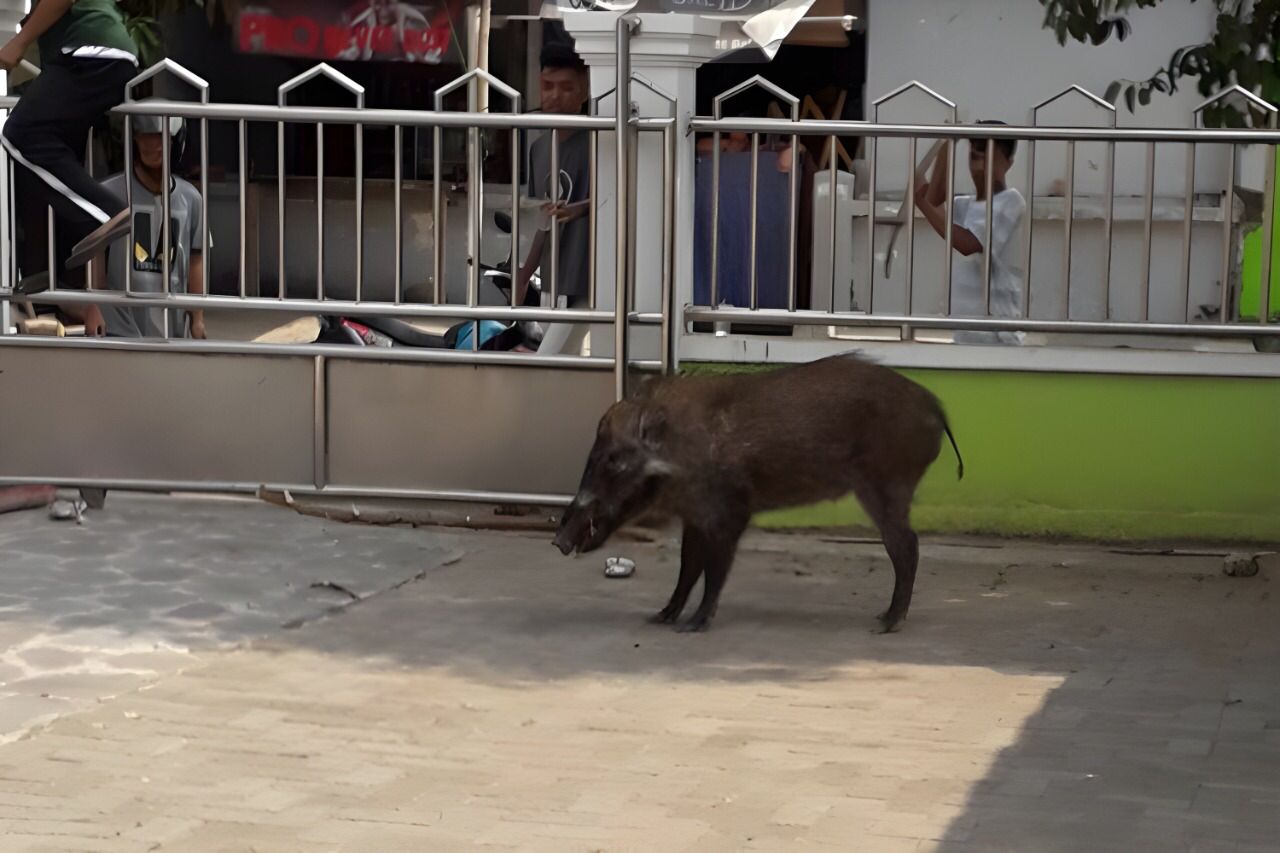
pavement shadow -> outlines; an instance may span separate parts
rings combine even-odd
[[[408,528],[386,529],[326,522],[250,501],[152,497],[111,493],[103,511],[85,513],[83,524],[50,521],[42,510],[0,515],[0,624],[50,635],[111,635],[150,638],[160,643],[186,648],[207,648],[239,643],[322,616],[330,610],[404,582],[458,555],[451,536],[426,536]]]

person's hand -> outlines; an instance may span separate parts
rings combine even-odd
[[[575,220],[585,214],[588,206],[584,203],[578,203],[557,202],[557,203],[544,205],[543,210],[548,217],[562,224]]]
[[[26,45],[16,36],[9,40],[0,50],[0,70],[10,71],[18,66],[26,53]]]
[[[100,337],[105,336],[105,321],[98,306],[96,305],[87,305],[84,311],[83,325],[85,337]]]
[[[198,340],[206,340],[207,336],[203,312],[199,312],[191,315],[191,338]]]

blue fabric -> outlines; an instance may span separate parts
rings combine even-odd
[[[718,287],[720,302],[739,307],[750,307],[750,216],[751,152],[722,153],[720,160]],[[790,175],[777,170],[778,152],[762,151],[759,155],[758,180],[757,246],[758,306],[764,308],[786,308],[788,304],[789,227],[790,213]],[[698,305],[710,305],[713,161],[709,155],[696,160],[695,171],[694,297]]]
[[[455,349],[468,350],[472,349],[472,332],[477,325],[481,326],[479,347],[483,347],[492,338],[506,330],[507,326],[500,322],[487,320],[467,324],[459,330],[454,347]]]

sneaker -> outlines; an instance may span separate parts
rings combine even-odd
[[[24,295],[31,295],[47,291],[49,288],[50,277],[48,271],[43,271],[19,280],[14,290],[17,294]]]
[[[52,520],[59,521],[75,520],[77,524],[81,522],[85,506],[83,501],[76,500],[58,499],[50,506],[49,515]]]
[[[71,255],[66,264],[68,270],[83,266],[95,256],[101,253],[107,246],[128,233],[131,226],[128,207],[101,225],[73,247]]]

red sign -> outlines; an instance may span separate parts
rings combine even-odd
[[[458,0],[446,0],[432,5],[391,0],[363,0],[352,5],[344,0],[278,0],[263,5],[247,6],[239,13],[236,26],[238,48],[240,52],[348,61],[398,61],[440,64],[448,55],[452,38],[452,11]]]

